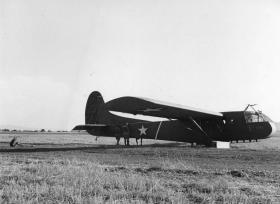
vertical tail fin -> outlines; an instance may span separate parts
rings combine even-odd
[[[98,91],[94,91],[89,95],[86,106],[85,115],[85,123],[88,124],[92,124],[99,123],[99,118],[101,113],[99,112],[102,110],[104,110],[104,101],[102,96]]]
[[[97,91],[93,91],[89,96],[86,104],[85,115],[85,124],[103,124],[110,125],[123,124],[130,123],[141,122],[141,120],[132,119],[119,116],[112,114],[108,109],[107,105],[104,101],[102,95]]]

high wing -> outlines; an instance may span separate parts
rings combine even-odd
[[[172,119],[179,119],[183,120],[187,119],[191,117],[196,119],[215,118],[220,118],[223,116],[222,113],[214,112],[191,107],[168,103],[151,99],[146,98],[130,97],[121,97],[112,100],[106,103],[106,107],[111,111],[124,112],[122,113],[138,114],[152,116],[167,118]]]

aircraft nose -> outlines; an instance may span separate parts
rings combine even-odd
[[[276,136],[277,128],[275,123],[271,122],[269,122],[270,125],[272,129],[270,134],[269,137],[274,136]]]

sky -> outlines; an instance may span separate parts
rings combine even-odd
[[[95,90],[100,91],[106,101],[122,96],[140,96],[218,112],[244,109],[247,104],[258,104],[257,108],[261,110],[275,121],[280,121],[280,6],[280,1],[264,0],[155,0],[47,0],[1,0],[0,7],[0,127],[12,125],[27,128],[39,129],[70,130],[76,125],[84,123],[84,110],[88,95]]]

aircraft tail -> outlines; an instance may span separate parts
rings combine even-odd
[[[133,119],[128,118],[115,115],[111,113],[110,112],[105,102],[104,101],[102,96],[100,92],[96,91],[93,91],[89,96],[86,104],[85,115],[85,123],[86,125],[91,124],[105,124],[109,125],[111,124],[115,125],[118,124],[122,125],[123,124],[130,123],[143,122],[143,120]]]
[[[86,104],[85,115],[85,123],[88,124],[93,124],[100,123],[99,119],[101,115],[100,115],[102,110],[104,110],[104,101],[102,95],[97,91],[93,91],[89,96]]]

